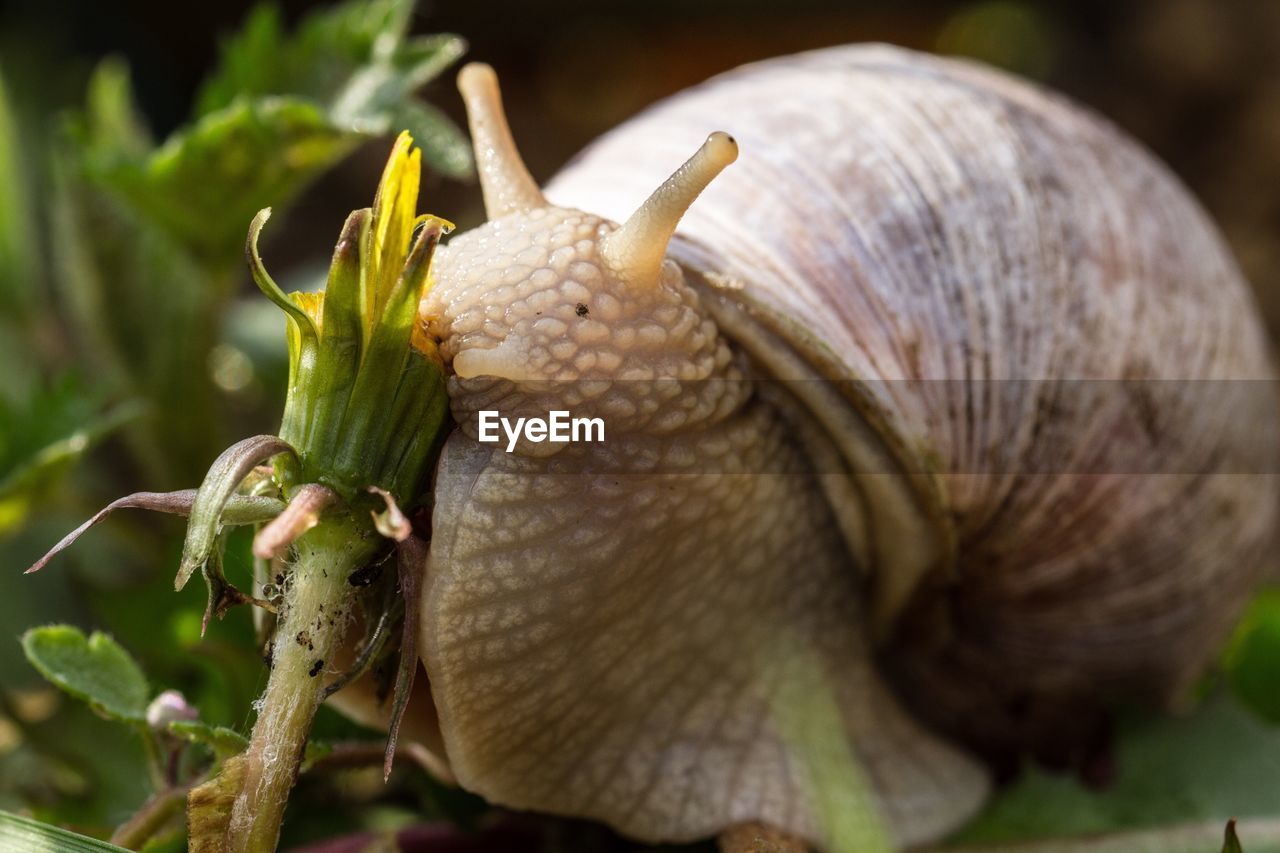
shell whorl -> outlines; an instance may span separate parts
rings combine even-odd
[[[728,127],[745,152],[683,220],[671,254],[687,268],[733,286],[710,293],[768,342],[787,346],[823,378],[844,380],[845,404],[889,445],[936,516],[947,554],[887,603],[894,618],[910,611],[911,596],[936,585],[932,605],[962,629],[947,650],[898,653],[908,691],[924,694],[940,669],[983,670],[1022,690],[1098,691],[1121,684],[1148,695],[1173,695],[1195,677],[1227,631],[1258,575],[1277,507],[1268,473],[1276,462],[1273,391],[1230,384],[1273,377],[1267,346],[1245,282],[1206,216],[1167,170],[1107,122],[1030,85],[977,66],[876,45],[828,49],[747,66],[661,103],[598,140],[546,187],[549,199],[613,217],[625,212],[677,160],[679,143],[711,126]],[[881,529],[879,560],[912,543],[910,532],[884,528],[871,507],[869,525]],[[875,477],[853,474],[865,492]]]

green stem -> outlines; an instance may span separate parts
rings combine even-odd
[[[353,604],[353,590],[346,581],[352,570],[371,557],[381,541],[369,529],[346,516],[324,521],[296,543],[297,555],[273,643],[271,675],[244,759],[244,779],[230,812],[225,849],[228,853],[264,853],[275,850],[289,792],[295,782],[315,712],[322,700],[326,666],[332,659],[349,623]]]
[[[166,789],[155,794],[127,821],[116,829],[110,840],[112,844],[129,849],[142,849],[147,842],[164,833],[175,832],[181,827],[172,826],[182,813],[190,789],[188,785]]]
[[[137,728],[142,741],[151,783],[154,791],[162,791],[170,785],[165,776],[165,757],[162,750],[157,742],[156,735],[147,725],[141,724]]]

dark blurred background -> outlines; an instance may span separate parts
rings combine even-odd
[[[110,631],[138,658],[155,688],[180,688],[208,721],[246,729],[265,677],[247,612],[235,611],[200,639],[204,592],[195,583],[176,596],[171,583],[181,545],[181,522],[136,515],[114,518],[40,575],[19,580],[16,573],[107,500],[132,491],[193,486],[219,449],[244,436],[276,430],[283,396],[283,321],[243,274],[236,246],[212,259],[180,253],[101,273],[100,296],[109,300],[133,286],[142,301],[106,305],[123,315],[101,325],[123,343],[155,333],[122,383],[93,361],[93,323],[67,316],[76,281],[57,266],[66,246],[56,230],[49,151],[61,136],[62,114],[84,108],[91,71],[108,55],[126,59],[140,110],[157,142],[191,121],[196,93],[254,4],[249,0],[212,2],[0,0],[0,69],[29,158],[21,162],[34,196],[28,228],[47,260],[18,297],[0,299],[0,809],[20,809],[101,835],[129,815],[149,792],[138,745],[49,687],[27,666],[14,639],[29,626],[57,620]],[[904,0],[900,2],[673,0],[422,1],[413,19],[414,33],[457,32],[471,43],[466,57],[489,62],[498,70],[514,135],[535,178],[543,182],[584,144],[654,101],[746,61],[844,42],[885,41],[923,50],[975,57],[1059,89],[1114,120],[1165,159],[1211,211],[1252,283],[1274,336],[1280,334],[1280,3],[1275,0],[1153,0],[1038,3],[1027,0]],[[317,284],[346,213],[369,203],[391,141],[367,141],[309,188],[271,224],[265,245],[268,265],[286,290]],[[301,841],[344,831],[477,813],[478,804],[431,786],[421,774],[397,773],[389,790],[371,767],[368,773],[302,783],[303,822],[286,826],[286,840]],[[70,434],[74,462],[86,441],[75,429],[106,405],[153,393],[151,415],[108,437],[74,467],[23,469],[24,456]],[[468,228],[482,219],[477,185],[427,172],[421,207]],[[220,276],[229,290],[182,332],[153,319],[146,306],[166,293],[193,299]],[[421,98],[463,123],[452,68],[422,89]],[[108,263],[114,248],[132,264],[144,241],[108,235],[87,242]],[[247,536],[237,538],[228,553],[228,576],[248,577]],[[291,27],[323,4],[280,0],[284,22]],[[360,734],[331,714],[318,720],[321,737],[350,738]],[[1279,700],[1273,668],[1259,667],[1256,692]],[[1274,599],[1273,643],[1261,657],[1280,660],[1280,597]],[[177,341],[172,367],[153,371],[169,334]],[[180,339],[203,325],[217,328],[184,351]],[[172,236],[138,227],[154,245],[171,248]],[[24,195],[0,180],[0,203]],[[19,482],[23,470],[36,470],[40,483]],[[184,389],[192,370],[208,374]]]
[[[415,31],[460,33],[471,43],[469,57],[493,63],[500,74],[515,135],[534,176],[542,181],[586,142],[653,101],[743,62],[806,49],[854,41],[887,41],[923,50],[972,56],[1044,82],[1095,108],[1147,144],[1185,179],[1220,224],[1263,304],[1273,332],[1280,331],[1280,4],[1272,0],[1087,0],[1061,3],[798,0],[782,3],[759,0],[542,0],[536,3],[424,0],[419,4]],[[186,119],[193,94],[217,55],[219,39],[239,24],[253,4],[247,0],[200,3],[130,0],[109,3],[8,0],[0,5],[0,49],[18,101],[35,100],[43,106],[80,103],[86,74],[97,59],[114,52],[128,58],[142,107],[159,138]],[[298,207],[288,228],[306,241],[280,251],[312,252],[336,232],[346,212],[363,201],[383,158],[383,145],[373,145],[319,184]],[[430,186],[426,207],[465,226],[479,218],[475,187],[439,182]],[[427,88],[426,98],[462,120],[448,73]],[[280,5],[291,22],[317,4],[285,0]]]

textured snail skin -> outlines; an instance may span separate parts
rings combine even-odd
[[[498,803],[600,819],[633,836],[657,840],[690,840],[757,819],[815,840],[824,838],[815,792],[788,738],[786,696],[816,696],[828,684],[842,717],[840,738],[822,749],[854,749],[863,768],[883,788],[912,793],[882,804],[905,841],[934,836],[977,807],[987,787],[983,771],[913,723],[881,685],[871,666],[860,612],[860,579],[850,566],[836,522],[779,402],[757,399],[729,347],[674,264],[664,265],[660,282],[622,281],[600,261],[593,238],[615,227],[571,210],[543,208],[507,216],[457,238],[437,256],[435,286],[423,305],[447,361],[479,375],[450,379],[450,396],[460,428],[446,443],[438,473],[421,645],[451,769],[462,785]],[[544,413],[552,407],[604,418],[611,437],[605,445],[522,446],[516,455],[475,441],[475,411],[490,407],[510,416]]]
[[[664,435],[723,418],[747,393],[727,380],[742,377],[730,364],[731,352],[673,262],[662,266],[659,281],[638,285],[617,279],[597,251],[597,242],[617,226],[577,211],[541,207],[524,214],[501,218],[452,242],[435,263],[436,290],[423,304],[431,333],[441,341],[439,350],[459,378],[501,377],[518,382],[454,382],[451,397],[456,413],[498,408],[505,416],[544,413],[551,408],[571,409],[575,415],[604,418],[610,431]],[[555,383],[546,392],[529,394],[526,386],[538,382]],[[459,416],[463,428],[472,427],[473,417]],[[654,382],[660,379],[670,380],[658,395]],[[526,442],[524,452],[539,452]]]
[[[815,748],[797,729],[795,696],[831,703],[839,723],[819,740],[823,756],[846,754],[865,775],[895,840],[908,844],[938,837],[977,809],[988,787],[979,765],[916,723],[915,714],[968,739],[1023,735],[1023,710],[1045,700],[1069,710],[1113,693],[1176,698],[1205,667],[1256,581],[1275,517],[1273,404],[1268,387],[1252,395],[1259,411],[1183,393],[1129,400],[1105,380],[1271,379],[1267,347],[1244,283],[1206,218],[1167,172],[1109,125],[1049,94],[979,67],[883,47],[847,47],[779,59],[735,71],[662,103],[597,141],[548,187],[546,208],[523,175],[495,185],[494,220],[442,248],[423,312],[455,371],[449,391],[461,428],[447,440],[436,480],[432,544],[423,595],[422,650],[448,764],[460,783],[498,803],[599,819],[644,840],[693,839],[754,819],[819,843],[829,840],[820,788],[807,773]],[[714,127],[731,130],[743,154],[693,205],[652,281],[620,276],[605,256],[614,230]],[[474,411],[544,412],[572,392],[575,414],[603,413],[622,435],[606,445],[522,446],[513,455],[475,441]],[[671,395],[655,402],[622,380],[624,371],[667,379]],[[756,372],[788,379],[836,378],[761,394],[743,379]],[[887,671],[911,712],[880,681]]]

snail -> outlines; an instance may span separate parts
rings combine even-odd
[[[1243,278],[1211,223],[1174,176],[1116,128],[1063,98],[981,65],[884,46],[844,46],[750,64],[669,98],[602,136],[540,190],[516,153],[492,69],[472,63],[460,73],[488,221],[441,247],[420,313],[448,368],[455,422],[436,471],[430,552],[422,588],[419,648],[431,693],[411,704],[412,727],[461,785],[500,805],[600,820],[642,841],[684,841],[756,822],[820,846],[832,844],[832,810],[813,765],[837,756],[860,780],[895,845],[937,840],[976,812],[993,786],[983,750],[1021,742],[1114,696],[1176,703],[1202,675],[1259,578],[1275,518],[1272,368],[1264,332]],[[478,414],[492,409],[512,418],[563,410],[604,421],[607,441],[479,441]]]

